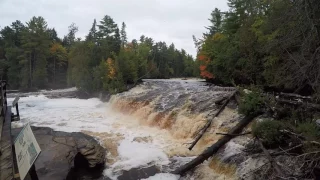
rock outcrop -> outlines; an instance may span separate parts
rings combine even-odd
[[[39,127],[32,127],[33,132],[41,149],[41,153],[35,163],[36,169],[39,179],[54,180],[61,179],[101,179],[104,168],[106,151],[94,138],[79,132],[70,133],[62,132],[56,132],[49,128]],[[11,130],[14,137],[20,132],[21,128]]]

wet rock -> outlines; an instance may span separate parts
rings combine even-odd
[[[150,136],[146,137],[135,137],[133,140],[133,141],[141,143],[147,143],[152,142],[152,137]]]
[[[150,166],[152,167],[138,168],[134,168],[128,171],[124,171],[121,176],[118,177],[118,180],[131,180],[144,179],[154,175],[160,172],[160,170],[155,166]]]
[[[104,169],[106,150],[102,147],[99,144],[95,139],[85,134],[76,132],[72,133],[60,132],[53,131],[52,129],[43,127],[32,127],[34,134],[41,149],[41,153],[35,163],[36,169],[39,179],[51,180],[62,179],[72,180],[75,179],[102,179],[102,173]],[[13,136],[17,136],[21,129],[22,128],[12,129]]]

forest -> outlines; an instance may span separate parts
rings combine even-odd
[[[228,0],[229,11],[222,11],[217,8],[213,10],[209,19],[210,24],[201,38],[193,37],[198,52],[196,60],[184,50],[177,50],[174,44],[168,45],[164,42],[156,42],[151,38],[143,35],[138,39],[128,40],[126,33],[126,26],[124,22],[119,26],[108,14],[99,21],[94,20],[91,28],[85,38],[76,38],[78,27],[73,23],[69,26],[69,33],[60,39],[54,28],[50,28],[43,17],[34,17],[28,22],[24,24],[18,20],[8,26],[2,27],[0,35],[0,56],[1,78],[8,79],[11,89],[22,89],[57,88],[76,86],[80,89],[93,92],[105,90],[114,93],[126,90],[128,85],[136,84],[140,79],[146,78],[196,77],[200,75],[208,81],[227,86],[239,86],[254,85],[267,90],[297,93],[303,95],[312,95],[319,98],[320,94],[320,63],[319,58],[320,44],[320,9],[320,2],[316,0],[299,0],[295,1],[287,0]]]
[[[320,20],[320,1],[314,0],[228,0],[229,10],[224,12],[216,8],[212,12],[210,18],[210,26],[207,27],[207,32],[199,39],[193,37],[198,50],[197,60],[200,61],[201,76],[212,82],[228,85],[254,85],[268,90],[299,93],[305,95],[313,95],[319,97],[320,93]]]
[[[77,38],[76,35],[78,28],[73,22],[68,28],[68,34],[61,39],[54,28],[50,28],[44,17],[34,17],[25,24],[18,20],[14,22],[9,26],[2,28],[0,34],[0,76],[4,79],[8,80],[9,88],[13,89],[28,90],[35,90],[45,88],[62,88],[75,86],[79,89],[90,92],[106,91],[110,93],[114,93],[123,91],[127,89],[129,85],[135,84],[143,78],[161,78],[184,77],[192,77],[199,74],[199,69],[192,56],[182,49],[178,50],[174,44],[168,45],[164,42],[156,42],[151,38],[143,35],[138,39],[128,40],[126,33],[126,25],[123,21],[120,28],[110,16],[106,15],[98,22],[94,20],[91,28],[85,38]]]

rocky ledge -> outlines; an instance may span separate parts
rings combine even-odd
[[[51,180],[64,179],[68,180],[89,179],[106,179],[102,175],[103,169],[104,171],[106,150],[93,138],[89,136],[79,132],[70,133],[54,131],[52,129],[43,127],[32,127],[33,132],[41,149],[41,153],[36,161],[35,166],[39,179]],[[22,128],[12,129],[12,135],[16,137]]]

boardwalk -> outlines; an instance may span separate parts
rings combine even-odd
[[[1,92],[0,101],[0,153],[0,180],[10,180],[14,178],[14,162],[12,146],[11,131],[11,107],[7,106],[6,89],[6,83],[4,82],[0,82],[0,94]]]
[[[2,133],[0,143],[1,152],[0,161],[0,180],[9,180],[13,179],[14,174],[13,161],[12,145],[11,132],[11,107],[8,107],[4,120],[2,128]]]

